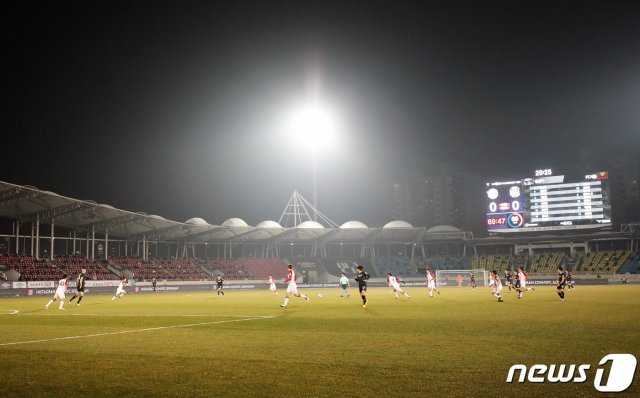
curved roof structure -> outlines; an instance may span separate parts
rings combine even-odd
[[[452,226],[446,225],[438,225],[440,226],[435,226],[428,229],[427,232],[430,233],[436,233],[455,232],[460,232],[462,231],[458,228]]]
[[[344,223],[338,228],[343,229],[364,229],[368,228],[367,225],[359,221],[348,221]]]
[[[185,224],[202,226],[205,225],[209,225],[208,222],[201,218],[197,217],[193,217],[184,222],[186,223]]]
[[[300,223],[297,227],[297,228],[304,229],[324,229],[325,227],[321,224],[315,221],[307,221]]]
[[[278,222],[270,220],[265,220],[256,225],[256,228],[283,228]]]
[[[405,221],[399,220],[395,220],[388,223],[383,226],[384,229],[393,228],[413,228],[413,226],[409,223]]]
[[[230,218],[223,222],[222,225],[224,227],[247,227],[248,225],[245,221],[239,218]]]
[[[264,244],[268,251],[281,244],[308,243],[312,242],[320,249],[330,244],[349,242],[361,244],[366,248],[378,243],[420,244],[431,242],[453,242],[469,244],[492,244],[497,241],[508,243],[544,242],[571,239],[596,240],[627,239],[631,236],[640,236],[634,232],[617,232],[573,235],[569,237],[558,237],[530,236],[474,239],[473,233],[450,226],[438,226],[431,228],[415,227],[402,220],[391,221],[382,228],[367,228],[366,224],[353,220],[344,223],[341,227],[328,223],[328,228],[315,221],[303,222],[292,228],[286,228],[272,220],[263,221],[255,227],[249,226],[239,218],[228,219],[222,226],[209,224],[202,218],[194,217],[183,223],[165,219],[161,216],[123,210],[88,200],[78,200],[28,186],[22,186],[0,181],[0,217],[16,220],[23,236],[30,223],[55,224],[55,232],[65,228],[83,234],[87,233],[108,234],[109,238],[120,237],[132,241],[148,240],[195,244],[212,243],[216,244],[229,243],[233,245],[247,243]]]

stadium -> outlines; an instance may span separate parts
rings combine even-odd
[[[3,106],[0,181],[0,397],[400,397],[636,397],[640,395],[640,103],[640,8],[633,2],[448,1],[310,0],[254,2],[7,2],[3,8]]]
[[[305,283],[336,283],[342,272],[353,278],[357,264],[365,265],[373,277],[384,277],[390,272],[401,277],[418,278],[425,276],[427,267],[437,270],[513,270],[522,265],[534,277],[547,278],[554,275],[558,266],[564,267],[585,283],[635,281],[640,269],[640,224],[624,224],[619,232],[566,233],[554,236],[500,237],[474,238],[472,233],[450,226],[417,228],[405,221],[393,220],[378,228],[369,228],[362,221],[347,221],[338,226],[296,191],[289,200],[279,221],[266,220],[253,227],[239,218],[230,218],[219,225],[211,225],[198,216],[179,223],[159,216],[120,210],[108,205],[64,197],[32,187],[1,183],[2,189],[2,217],[12,221],[13,233],[3,235],[6,242],[1,275],[4,280],[19,282],[12,289],[26,282],[55,280],[61,273],[74,274],[84,267],[92,280],[105,280],[126,277],[143,286],[153,277],[167,282],[210,281],[220,272],[228,281],[264,283],[268,276],[285,278],[287,264],[294,264],[304,275]],[[25,227],[31,234],[24,234]]]
[[[609,309],[606,315],[581,306],[586,302],[597,307],[608,304],[593,301],[595,297],[616,297],[626,289],[637,289],[640,281],[640,224],[625,224],[619,232],[566,232],[556,235],[474,238],[473,234],[448,225],[422,229],[397,219],[377,229],[358,221],[348,221],[338,226],[296,191],[292,194],[278,222],[269,219],[253,227],[236,217],[215,226],[198,217],[179,223],[159,216],[132,212],[89,201],[70,198],[35,188],[3,182],[1,214],[12,233],[3,235],[5,243],[0,260],[0,291],[4,341],[0,343],[8,371],[17,379],[24,377],[15,373],[32,359],[40,361],[33,350],[54,341],[80,348],[78,354],[86,357],[84,339],[103,338],[117,345],[136,346],[134,365],[128,359],[121,371],[134,372],[141,383],[112,387],[125,394],[156,394],[155,379],[138,374],[131,366],[141,366],[139,355],[148,356],[165,348],[164,339],[190,339],[200,353],[209,340],[232,339],[213,349],[227,359],[245,356],[247,361],[259,360],[261,349],[248,351],[229,343],[237,339],[248,345],[246,332],[262,344],[275,345],[279,342],[254,336],[257,327],[232,327],[225,323],[284,320],[293,330],[299,355],[327,355],[309,347],[310,341],[322,341],[333,352],[339,349],[319,335],[326,326],[342,346],[352,338],[334,330],[361,317],[366,329],[358,331],[369,338],[399,340],[397,350],[415,361],[434,354],[430,349],[420,355],[425,336],[417,329],[430,325],[429,332],[449,342],[452,337],[470,352],[494,344],[517,342],[521,333],[533,333],[536,324],[550,330],[559,327],[551,311],[540,320],[537,311],[549,311],[558,266],[572,273],[575,290],[568,294],[574,313],[556,320],[566,331],[565,320],[578,329],[593,328],[589,344],[600,344],[602,336],[612,334],[624,344],[628,323],[621,320],[638,309],[633,297],[623,296],[630,310],[619,314]],[[519,266],[528,272],[528,285],[537,287],[525,300],[537,302],[523,313],[514,308],[478,309],[476,305],[495,305],[489,293],[490,270],[517,272]],[[63,275],[71,275],[67,295],[75,293],[74,277],[86,269],[87,300],[81,304],[68,303],[64,315],[41,309]],[[271,275],[283,293],[288,263],[300,274],[298,287],[309,294],[311,310],[294,301],[283,315],[278,306],[282,299],[267,288]],[[340,275],[346,275],[353,286],[358,266],[363,266],[371,276],[369,284],[371,306],[365,314],[349,314],[360,307],[357,298],[338,295]],[[446,328],[454,316],[457,329],[486,322],[483,316],[500,316],[504,312],[519,311],[511,331],[482,327],[454,338]],[[314,361],[314,365],[295,377],[316,395],[334,394],[332,386],[317,382],[317,377],[333,377],[334,370],[322,370],[334,361]],[[263,384],[247,380],[252,372],[225,369],[226,381],[215,381],[238,395],[259,395]],[[392,274],[404,283],[402,289],[412,295],[411,301],[393,300],[385,277]],[[109,298],[122,279],[128,279],[127,294],[115,310]],[[426,270],[434,270],[438,289],[435,299],[426,295]],[[510,366],[496,366],[499,375],[488,385],[477,384],[477,393],[483,395],[503,378]],[[227,296],[215,295],[217,274],[224,278]],[[548,389],[522,385],[526,395],[546,395]],[[613,317],[609,324],[580,321],[586,313],[598,319]],[[395,378],[414,377],[415,368],[400,372],[388,371]],[[207,359],[191,354],[192,348],[181,347],[196,364]],[[194,337],[179,328],[207,328]],[[577,344],[575,335],[563,335],[561,344]],[[172,377],[186,378],[185,373],[163,368]],[[507,305],[514,305],[517,292],[505,295]],[[266,325],[262,333],[275,333],[281,326]],[[208,384],[185,381],[187,388],[202,388]],[[58,322],[69,317],[80,320],[85,315],[90,322]],[[368,369],[370,376],[382,370],[378,362]],[[439,319],[435,325],[419,322],[422,317]],[[171,394],[184,395],[186,390],[171,387]],[[411,384],[411,391],[421,391],[422,384]],[[451,346],[437,355],[451,356]],[[453,388],[449,392],[455,396],[467,394]],[[446,301],[435,310],[428,308],[441,300]],[[228,297],[230,304],[210,301]],[[583,357],[591,361],[590,351],[585,347]],[[19,395],[18,390],[4,387],[7,393]],[[104,377],[98,365],[94,378]],[[119,324],[115,331],[105,321]],[[51,348],[53,356],[61,348]],[[580,394],[590,395],[587,387]],[[170,331],[176,336],[162,336]]]

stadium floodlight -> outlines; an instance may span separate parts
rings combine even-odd
[[[310,152],[310,155],[313,167],[313,207],[318,210],[317,187],[317,161],[318,153],[331,147],[335,144],[338,133],[338,124],[334,113],[330,108],[323,104],[318,99],[301,105],[297,107],[291,112],[288,122],[288,131],[291,139],[301,148],[305,151]],[[316,211],[314,213],[314,221],[317,221]]]
[[[297,141],[301,147],[315,154],[319,150],[327,148],[334,144],[337,132],[337,126],[334,113],[327,107],[317,102],[313,102],[297,107],[291,114],[289,122],[289,130],[293,139]]]

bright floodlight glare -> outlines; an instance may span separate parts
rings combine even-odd
[[[293,112],[290,122],[290,131],[293,136],[300,144],[306,148],[314,150],[324,148],[329,146],[334,142],[336,134],[336,121],[332,112],[327,108],[317,104],[309,104],[298,108]]]

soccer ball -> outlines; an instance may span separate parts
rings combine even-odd
[[[318,296],[318,298],[322,298],[323,297],[322,293],[319,293]]]

